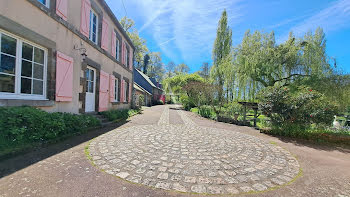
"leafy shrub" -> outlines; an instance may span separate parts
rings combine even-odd
[[[99,113],[110,121],[114,121],[118,120],[127,119],[129,116],[128,112],[129,110],[127,109],[123,109],[125,110],[110,110],[102,112]]]
[[[145,99],[144,95],[141,94],[139,97],[139,106],[144,106],[145,104]]]
[[[0,137],[2,142],[7,142],[8,144],[15,143],[19,144],[28,142],[47,141],[59,138],[59,137],[85,131],[89,128],[100,125],[100,121],[93,117],[88,115],[77,115],[65,113],[49,113],[42,110],[30,107],[0,107]]]
[[[215,112],[212,108],[213,107],[207,106],[202,106],[198,108],[198,114],[203,117],[205,118],[216,119],[217,117],[216,113]]]
[[[134,115],[140,113],[140,109],[135,109],[127,110],[129,109],[125,109],[121,110],[110,110],[102,112],[99,113],[110,121],[112,121],[125,120]]]
[[[185,110],[188,111],[192,108],[196,106],[192,100],[187,96],[185,95],[181,95],[180,100],[180,101],[182,104]]]
[[[162,100],[158,100],[158,105],[164,105],[164,102]]]
[[[260,97],[259,109],[267,116],[271,119],[273,126],[278,127],[285,127],[282,125],[298,124],[299,126],[308,127],[312,124],[326,125],[330,125],[332,123],[334,115],[337,113],[337,107],[326,100],[323,95],[309,88],[303,87],[298,87],[296,90],[292,91],[288,88],[276,87],[271,87],[263,91]]]

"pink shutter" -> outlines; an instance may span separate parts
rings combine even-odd
[[[108,108],[108,104],[109,96],[108,92],[109,86],[109,74],[101,70],[100,73],[100,82],[99,99],[99,112],[106,111]]]
[[[132,70],[133,66],[133,50],[130,46],[130,50],[129,59],[130,57],[129,66],[130,70]]]
[[[56,101],[72,101],[73,89],[73,60],[71,57],[67,56],[62,53],[57,51],[56,74]]]
[[[110,74],[109,81],[110,79],[109,84],[110,82],[109,86],[110,92],[109,90],[110,96],[110,102],[114,102],[115,100],[115,78],[112,74],[111,76]]]
[[[124,92],[123,87],[124,89],[124,81],[122,78],[121,82],[120,93],[120,102],[123,103],[124,101],[123,97],[124,98],[123,96]]]
[[[125,65],[125,51],[126,53],[125,48],[125,44],[123,41],[122,46],[122,64]]]
[[[81,11],[81,22],[80,29],[81,33],[87,37],[89,37],[89,31],[90,21],[90,17],[91,5],[90,0],[82,0]]]
[[[132,83],[129,83],[129,95],[128,102],[131,103],[132,93],[132,86],[133,88]]]
[[[116,51],[116,46],[117,48],[116,43],[116,34],[113,30],[112,33],[112,46],[111,53],[114,58],[116,58],[116,54],[117,56]]]
[[[102,25],[102,33],[101,48],[107,51],[108,51],[109,38],[108,31],[109,33],[109,28],[107,27],[109,27],[107,22],[104,18],[103,20]]]
[[[57,0],[56,5],[56,14],[66,21],[67,21],[68,7],[68,0]]]

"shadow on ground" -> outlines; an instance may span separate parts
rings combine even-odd
[[[120,121],[122,122],[115,123],[102,128],[90,131],[81,135],[71,137],[63,141],[54,144],[43,146],[27,153],[20,155],[1,161],[0,166],[0,178],[7,176],[13,173],[29,166],[59,153],[86,142],[92,139],[101,135],[117,128],[127,123],[129,121]]]

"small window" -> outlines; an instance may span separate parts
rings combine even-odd
[[[96,44],[97,44],[98,36],[98,17],[96,13],[92,10],[90,12],[90,20],[89,35],[89,39]]]
[[[119,102],[120,95],[119,90],[119,80],[117,77],[115,80],[115,101],[118,102]]]
[[[49,1],[51,0],[38,0],[39,2],[49,8]]]

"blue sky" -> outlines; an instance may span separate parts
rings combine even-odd
[[[185,63],[190,66],[192,72],[198,71],[203,62],[211,62],[212,49],[216,34],[217,24],[223,10],[226,9],[228,13],[229,24],[233,32],[233,44],[236,45],[240,43],[244,34],[247,29],[253,30],[275,31],[277,41],[281,42],[287,38],[290,31],[293,31],[295,35],[301,36],[306,32],[310,30],[314,30],[319,26],[323,28],[326,34],[328,55],[337,59],[338,67],[350,74],[350,0],[242,0],[106,0],[116,16],[119,20],[125,15],[134,20],[141,36],[147,40],[147,45],[150,50],[156,52],[161,51],[163,60],[166,65],[170,61],[174,61],[176,64]]]

